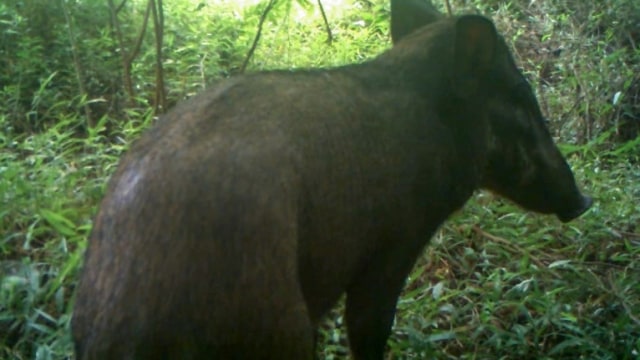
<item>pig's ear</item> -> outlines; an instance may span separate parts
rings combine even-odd
[[[458,95],[464,97],[472,96],[478,92],[481,79],[494,67],[498,43],[498,36],[494,24],[488,19],[482,16],[476,15],[466,15],[457,19],[456,23],[455,50],[454,57],[455,85],[455,90]]]
[[[420,0],[391,0],[391,36],[394,45],[407,35],[419,28],[432,23],[442,18],[442,14],[428,1]]]

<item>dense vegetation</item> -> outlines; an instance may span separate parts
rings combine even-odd
[[[535,86],[550,125],[585,191],[596,198],[595,206],[580,219],[564,225],[554,218],[528,213],[488,193],[480,193],[437,234],[409,278],[399,309],[390,346],[390,359],[421,358],[458,359],[637,359],[640,353],[640,1],[610,0],[600,2],[475,0],[451,2],[455,11],[478,11],[492,17],[513,48],[519,62]],[[0,359],[60,359],[73,357],[69,329],[74,289],[91,221],[107,180],[123,151],[162,111],[220,78],[240,72],[269,0],[240,8],[234,1],[166,1],[160,19],[163,23],[162,64],[165,94],[158,90],[156,32],[152,19],[135,52],[148,1],[134,0],[109,6],[111,1],[8,0],[0,3]],[[316,1],[277,1],[269,13],[247,70],[330,66],[366,60],[388,47],[389,6],[386,0],[353,0],[334,6],[325,0],[331,42]],[[346,335],[338,309],[323,324],[319,351],[323,359],[343,358],[347,355]]]

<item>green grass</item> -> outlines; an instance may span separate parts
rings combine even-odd
[[[71,356],[72,347],[69,335],[69,321],[73,305],[70,301],[81,264],[87,236],[91,226],[91,217],[102,195],[105,182],[114,168],[126,144],[109,142],[95,130],[88,138],[77,138],[74,130],[77,118],[62,119],[45,133],[0,138],[3,150],[0,154],[0,194],[2,201],[0,212],[0,275],[0,359],[57,359]],[[132,128],[130,123],[124,123],[122,131],[127,138],[133,138],[144,127],[139,124]],[[140,119],[150,119],[149,115],[139,114]]]
[[[640,53],[617,42],[613,32],[596,33],[598,22],[612,15],[602,7],[582,5],[574,15],[590,19],[586,27],[575,26],[581,18],[568,17],[563,1],[553,0],[530,7],[495,5],[493,1],[478,2],[494,13],[500,29],[516,44],[516,57],[539,90],[544,110],[556,115],[551,123],[583,189],[595,198],[594,206],[582,217],[565,225],[552,217],[528,213],[488,193],[479,193],[463,210],[453,216],[434,237],[411,274],[399,303],[388,359],[635,359],[640,355],[640,140],[618,141],[614,124],[623,113],[635,110],[630,82],[611,74],[632,77],[638,72]],[[0,359],[73,359],[69,327],[74,291],[93,214],[121,154],[154,120],[147,105],[102,117],[95,126],[86,126],[77,96],[56,96],[55,85],[64,72],[44,74],[31,95],[32,110],[25,110],[25,119],[46,105],[46,117],[57,119],[39,131],[17,131],[14,99],[23,95],[9,85],[0,90],[0,218]],[[308,24],[281,14],[269,24],[250,68],[254,69],[326,66],[362,61],[388,47],[385,2],[375,1],[377,12],[367,12],[351,7],[330,17],[335,37],[332,46],[325,45],[326,36],[317,13]],[[167,11],[176,27],[167,40],[167,84],[173,100],[189,96],[220,75],[224,60],[237,65],[248,47],[259,11],[247,10],[245,28],[237,29],[242,20],[223,20],[230,15],[213,6],[198,13],[177,5]],[[323,359],[341,359],[349,353],[339,305],[322,326],[319,350]],[[134,64],[134,80],[141,84],[140,98],[145,99],[154,75],[147,59]],[[539,55],[541,49],[566,48],[557,58]],[[215,29],[223,34],[216,37],[206,30],[212,15],[217,13]],[[627,0],[609,4],[612,14],[624,11]],[[621,91],[623,104],[613,104],[610,97]],[[590,47],[578,46],[580,39],[588,39]],[[223,49],[230,54],[226,59],[217,58]],[[28,61],[27,55],[15,61]]]
[[[408,280],[406,289],[399,303],[396,324],[390,345],[391,359],[515,359],[637,359],[640,353],[640,235],[637,227],[640,222],[638,208],[640,168],[619,159],[603,165],[598,159],[574,159],[573,166],[577,171],[578,179],[596,199],[593,208],[582,217],[564,225],[554,218],[525,212],[511,204],[488,193],[481,193],[449,221],[431,242]],[[333,322],[325,328],[326,358],[341,358],[332,354],[346,354],[345,330]]]

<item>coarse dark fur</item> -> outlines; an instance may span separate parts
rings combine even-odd
[[[173,109],[131,147],[111,180],[90,237],[72,323],[78,359],[312,359],[314,355],[314,332],[320,318],[346,293],[346,320],[352,356],[356,359],[382,359],[404,280],[433,232],[479,188],[491,189],[534,211],[556,214],[563,222],[578,217],[592,202],[578,191],[570,169],[550,137],[530,86],[515,66],[506,45],[488,19],[473,15],[444,19],[429,4],[414,0],[392,1],[394,47],[369,62],[332,69],[266,72],[228,79]],[[401,14],[417,14],[413,21],[402,21]]]

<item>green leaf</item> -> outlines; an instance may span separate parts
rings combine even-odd
[[[46,220],[49,225],[62,235],[67,236],[72,236],[76,235],[76,227],[74,223],[59,213],[45,209],[40,210],[40,215]]]

